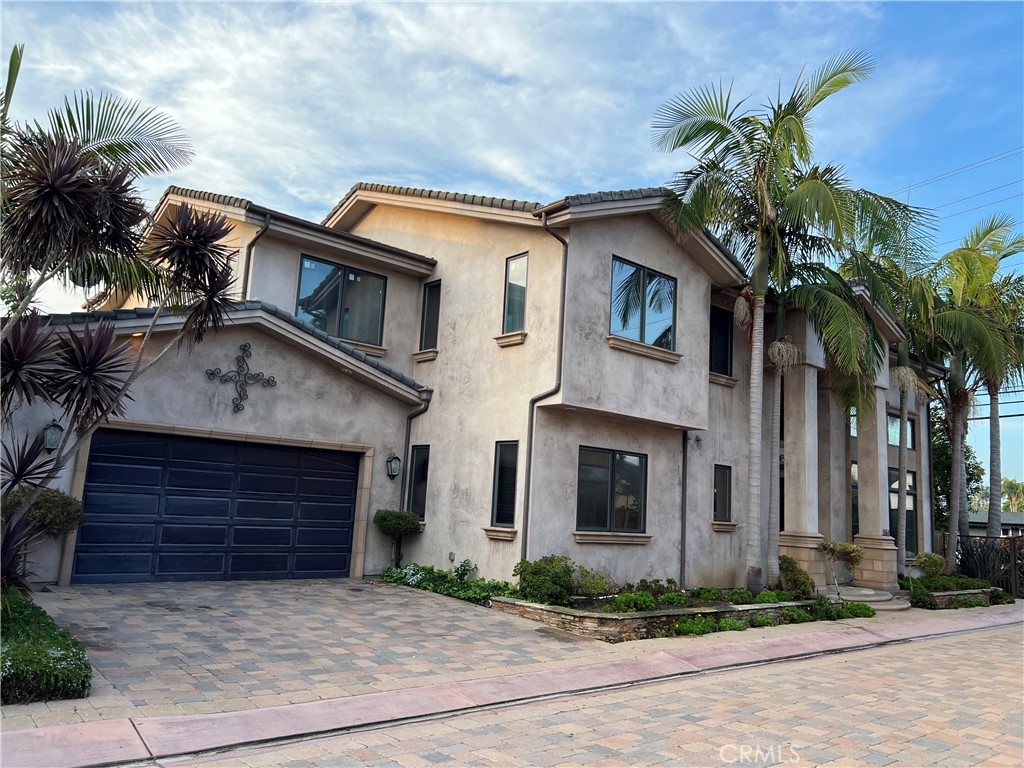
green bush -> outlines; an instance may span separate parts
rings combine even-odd
[[[92,669],[83,645],[65,630],[58,627],[46,613],[29,598],[14,590],[4,590],[3,595],[3,611],[0,626],[0,700],[4,705],[63,699],[82,698],[90,694]]]
[[[681,592],[666,592],[661,595],[659,599],[660,603],[677,607],[685,607],[687,602],[687,598],[685,594]]]
[[[754,602],[753,594],[748,590],[744,588],[734,588],[729,590],[726,596],[728,601],[733,604],[750,604]]]
[[[412,563],[402,568],[389,568],[382,573],[381,579],[387,582],[401,584],[480,604],[484,604],[494,596],[511,597],[517,594],[516,588],[507,582],[498,580],[472,579],[464,578],[460,582],[458,574]]]
[[[652,611],[656,609],[656,603],[654,598],[650,593],[641,591],[639,592],[625,593],[618,595],[606,604],[604,608],[605,612],[612,612],[621,613],[643,611]]]
[[[718,631],[742,631],[748,629],[749,625],[747,621],[726,617],[724,617],[718,620]]]
[[[989,589],[991,585],[987,581],[960,575],[941,575],[924,577],[918,580],[925,588],[933,592],[956,591],[980,589]]]
[[[794,597],[791,593],[785,591],[775,590],[763,590],[753,600],[753,604],[766,604],[792,601]]]
[[[934,610],[938,608],[937,601],[930,591],[918,580],[911,580],[911,588],[910,603],[914,607]]]
[[[1010,604],[1016,603],[1014,597],[999,588],[992,588],[990,595],[990,601],[991,605]]]
[[[781,623],[786,624],[806,623],[814,621],[814,617],[806,610],[802,608],[794,606],[789,606],[782,609],[780,613]]]
[[[819,595],[808,608],[810,615],[817,621],[833,621],[841,618],[839,606],[834,605],[825,595]]]
[[[572,593],[579,596],[595,598],[614,594],[617,590],[617,586],[609,574],[603,571],[589,569],[581,565],[577,565],[573,578],[572,587]]]
[[[787,590],[807,599],[816,594],[816,586],[813,580],[806,571],[802,569],[794,559],[783,554],[779,559],[779,566],[783,585]]]
[[[750,622],[751,626],[756,628],[773,627],[778,625],[777,619],[773,616],[769,614],[757,614],[751,617]]]
[[[56,538],[64,534],[73,532],[86,522],[81,501],[61,491],[47,488],[42,490],[26,514],[29,521],[39,525],[47,536]],[[9,494],[3,506],[4,512],[17,510],[33,490],[25,485],[14,490]]]
[[[646,579],[641,579],[636,585],[633,591],[641,591],[650,593],[656,600],[660,600],[663,595],[678,592],[678,584],[675,579],[670,578],[664,581],[657,579],[650,580]]]
[[[922,553],[917,556],[916,561],[917,565],[927,577],[931,577],[940,576],[945,566],[945,559],[941,554],[933,553]]]
[[[420,532],[419,519],[416,514],[408,511],[387,509],[378,509],[373,518],[373,523],[382,533],[395,537],[401,537]]]
[[[716,622],[714,617],[710,615],[696,615],[691,617],[682,617],[676,626],[676,635],[704,635],[716,631]]]
[[[844,562],[852,572],[862,561],[865,553],[863,548],[853,543],[831,540],[824,540],[818,544],[818,549],[831,564],[837,561]]]
[[[988,603],[984,599],[973,597],[968,597],[955,597],[949,600],[946,607],[952,609],[982,607],[987,607]]]
[[[575,565],[568,556],[549,555],[534,561],[522,561],[515,566],[513,574],[519,578],[519,592],[523,599],[533,602],[563,606],[568,605],[570,596]]]
[[[859,618],[870,618],[876,615],[875,609],[866,603],[852,602],[842,603],[839,609],[839,614],[838,618],[842,619]]]
[[[457,584],[464,584],[470,574],[476,571],[477,567],[469,559],[465,559],[458,565],[453,568],[452,575]]]
[[[694,599],[711,602],[726,602],[726,596],[721,589],[713,588],[697,587],[689,591],[689,596]]]

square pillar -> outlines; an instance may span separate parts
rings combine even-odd
[[[857,456],[858,460],[859,512],[859,531],[853,541],[865,549],[865,559],[854,571],[854,585],[879,590],[897,590],[896,547],[892,536],[882,536],[882,530],[888,528],[889,503],[887,419],[885,390],[876,386],[874,407],[858,413]]]

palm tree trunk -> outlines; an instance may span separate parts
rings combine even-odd
[[[990,481],[988,513],[986,534],[991,537],[999,537],[1001,532],[1002,481],[1001,462],[1001,441],[999,403],[999,385],[995,382],[990,380],[986,382],[990,403],[989,427],[990,431],[990,452],[989,473]]]
[[[966,406],[960,411],[960,430],[961,440],[959,470],[960,474],[960,488],[958,502],[958,526],[959,536],[965,538],[970,535],[968,493],[965,456],[963,448],[967,438],[967,417],[970,409]]]
[[[960,468],[963,462],[963,447],[958,408],[951,403],[947,416],[950,426],[951,464],[950,491],[948,529],[945,551],[946,566],[944,570],[945,574],[953,574],[956,570],[957,536],[957,525],[959,509],[960,487],[962,483]]]
[[[747,588],[754,593],[760,592],[765,585],[761,554],[761,480],[763,392],[764,342],[764,312],[765,298],[762,292],[754,292],[752,299],[752,333],[749,387],[749,444],[747,529],[746,546]]]
[[[906,558],[907,554],[906,543],[907,511],[907,442],[908,420],[908,393],[905,388],[900,387],[900,417],[898,459],[898,490],[896,538],[897,554],[897,572],[899,576],[906,576]]]
[[[768,547],[766,577],[766,584],[771,587],[778,583],[780,577],[779,562],[780,502],[780,458],[781,448],[780,443],[781,421],[782,385],[783,376],[780,370],[776,370],[773,377],[773,391],[769,470],[769,503],[767,541]]]

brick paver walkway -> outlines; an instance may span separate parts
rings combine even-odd
[[[1019,766],[1024,764],[1024,661],[1021,654],[1021,627],[1013,626],[865,650],[635,686],[609,692],[570,696],[421,723],[395,726],[259,750],[235,750],[212,759],[184,762],[177,760],[152,765],[199,766],[206,768],[319,768],[372,765],[389,767],[442,765],[519,766],[593,765],[748,766],[786,765],[873,766]]]

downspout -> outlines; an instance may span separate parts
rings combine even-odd
[[[687,492],[688,452],[691,435],[690,431],[684,431],[681,440],[682,445],[681,468],[681,496],[680,549],[679,574],[679,588],[683,589],[685,585],[686,538],[687,510]]]
[[[429,388],[419,390],[421,405],[407,416],[401,469],[400,474],[400,507],[404,510],[408,509],[409,495],[406,479],[410,457],[411,443],[411,425],[413,420],[427,411],[434,391]]]
[[[246,245],[245,260],[243,269],[241,298],[243,301],[249,298],[249,279],[253,249],[257,241],[263,236],[270,226],[271,221],[271,217],[268,212],[264,218],[264,223],[251,241]]]
[[[556,380],[553,387],[531,398],[529,402],[528,424],[526,452],[526,474],[524,488],[524,498],[522,518],[521,560],[526,560],[528,556],[529,517],[531,492],[533,447],[536,406],[540,400],[556,394],[560,391],[562,383],[563,352],[568,242],[561,236],[551,229],[547,222],[547,211],[542,211],[541,216],[541,224],[545,231],[561,243],[562,247],[558,332],[556,343]]]

